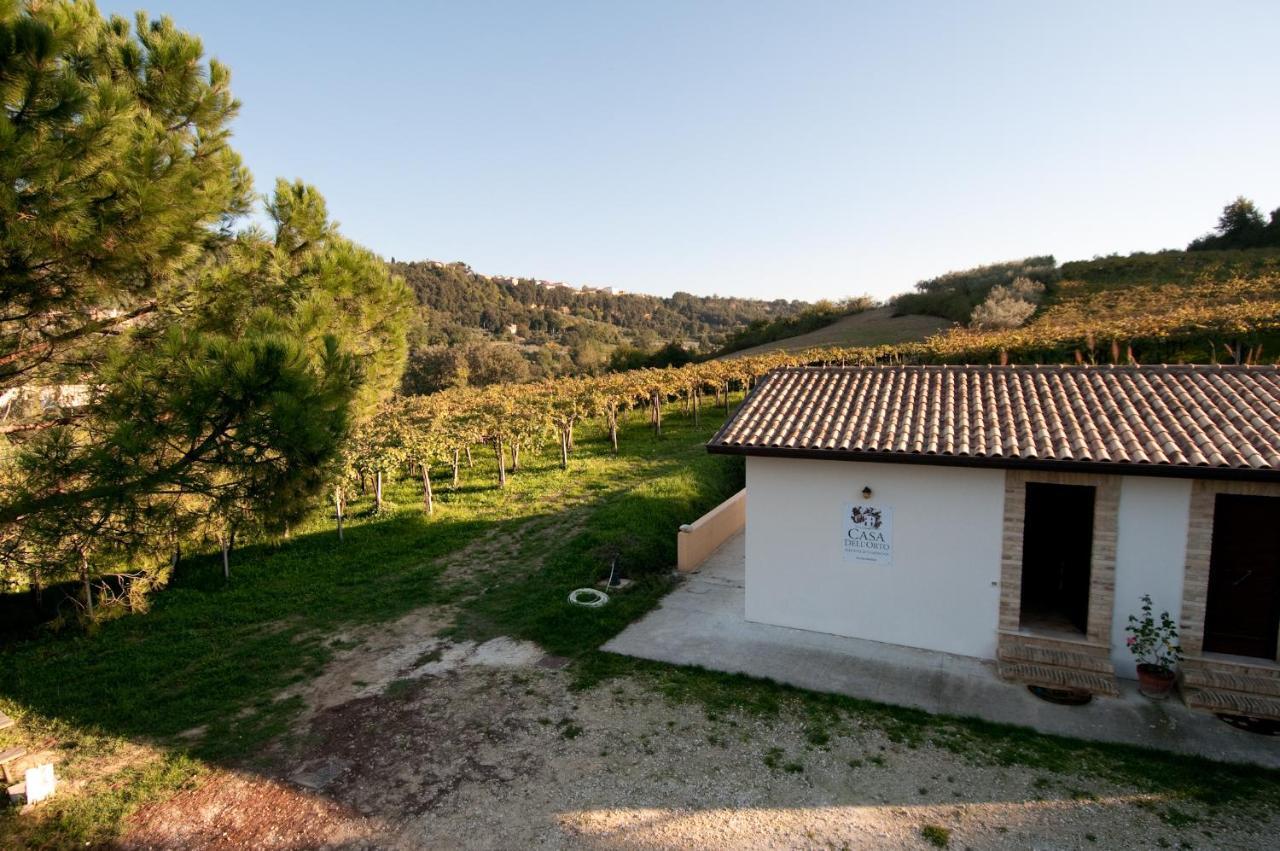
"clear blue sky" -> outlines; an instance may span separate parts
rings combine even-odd
[[[1267,210],[1280,205],[1280,92],[1276,62],[1280,3],[1081,3],[627,2],[302,2],[298,0],[149,0],[148,10],[202,36],[208,52],[229,64],[242,109],[235,141],[263,190],[278,176],[300,177],[320,187],[346,234],[386,256],[466,261],[480,272],[526,275],[666,294],[675,291],[812,299],[866,293],[884,297],[946,270],[1041,252],[1067,259],[1180,245],[1209,229],[1225,202],[1245,193]],[[132,13],[137,4],[111,1],[102,9]]]

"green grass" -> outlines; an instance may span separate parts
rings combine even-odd
[[[935,847],[940,848],[945,848],[950,845],[951,833],[949,829],[936,825],[929,824],[922,827],[920,832],[923,839]]]
[[[675,561],[675,531],[742,487],[742,461],[708,454],[702,446],[720,423],[709,416],[696,428],[672,408],[657,439],[638,416],[623,430],[620,457],[614,458],[595,424],[583,425],[568,471],[560,471],[555,451],[522,452],[522,468],[502,491],[496,488],[492,452],[478,448],[456,491],[438,470],[436,513],[425,516],[416,480],[389,486],[385,512],[372,517],[367,499],[352,502],[345,543],[339,543],[332,521],[322,512],[285,542],[259,542],[233,552],[230,583],[222,581],[220,560],[212,553],[185,560],[169,586],[156,594],[149,613],[107,621],[91,634],[69,633],[45,636],[0,648],[0,709],[21,721],[17,729],[0,733],[0,747],[49,738],[70,746],[64,757],[108,755],[127,741],[150,742],[192,766],[195,760],[240,761],[287,728],[302,702],[273,699],[284,687],[319,673],[335,650],[351,646],[333,633],[360,624],[389,621],[427,604],[452,604],[459,613],[452,637],[482,639],[501,634],[535,640],[549,651],[573,657],[592,650],[658,601]],[[66,799],[51,808],[50,832],[71,842],[102,841],[147,794],[91,794],[92,806]],[[515,569],[457,579],[446,577],[440,559],[478,540],[496,543]],[[614,553],[635,584],[599,610],[569,606],[567,592],[603,578]],[[168,756],[145,768],[154,778],[121,778],[124,789],[156,790],[185,782],[186,774],[167,769]],[[178,734],[204,726],[205,735],[186,739]],[[12,817],[0,811],[0,834]]]
[[[130,814],[147,803],[168,798],[177,791],[194,785],[205,769],[201,762],[181,753],[174,753],[137,765],[131,765],[91,784],[89,789],[79,795],[55,797],[46,807],[48,812],[41,821],[28,820],[19,827],[13,812],[0,811],[0,847],[57,848],[88,845],[109,838]],[[4,844],[11,839],[15,841],[14,845]]]

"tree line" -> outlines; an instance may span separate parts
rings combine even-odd
[[[1274,209],[1266,219],[1253,201],[1241,195],[1224,207],[1214,231],[1191,242],[1187,247],[1189,251],[1267,248],[1280,248],[1280,208]]]
[[[700,296],[679,292],[667,297],[563,286],[545,286],[532,279],[481,275],[462,262],[391,262],[392,271],[405,279],[416,295],[421,310],[411,336],[415,348],[468,343],[478,338],[518,340],[529,346],[579,350],[593,342],[608,346],[629,345],[647,350],[669,341],[692,342],[705,351],[712,351],[730,334],[748,323],[786,317],[808,308],[807,303],[779,298],[771,301],[736,297]]]

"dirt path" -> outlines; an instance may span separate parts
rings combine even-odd
[[[760,717],[734,712],[710,718],[697,704],[670,704],[641,680],[623,679],[583,693],[570,690],[568,676],[531,645],[502,638],[478,646],[441,642],[429,632],[442,613],[423,610],[397,622],[378,635],[355,635],[327,673],[298,693],[313,704],[287,750],[278,754],[279,771],[267,777],[218,771],[204,785],[136,815],[125,848],[711,848],[933,848],[923,831],[955,848],[1260,848],[1272,846],[1275,824],[1244,815],[1146,796],[1093,780],[1018,767],[985,766],[929,744],[911,748],[848,716],[832,725],[824,742],[797,716]]]

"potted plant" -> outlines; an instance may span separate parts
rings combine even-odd
[[[1182,658],[1176,625],[1167,611],[1161,612],[1158,618],[1153,614],[1153,605],[1150,595],[1142,595],[1141,617],[1130,615],[1126,630],[1129,634],[1127,645],[1137,660],[1137,672],[1140,693],[1152,699],[1164,699],[1170,694],[1175,681],[1175,667]]]

